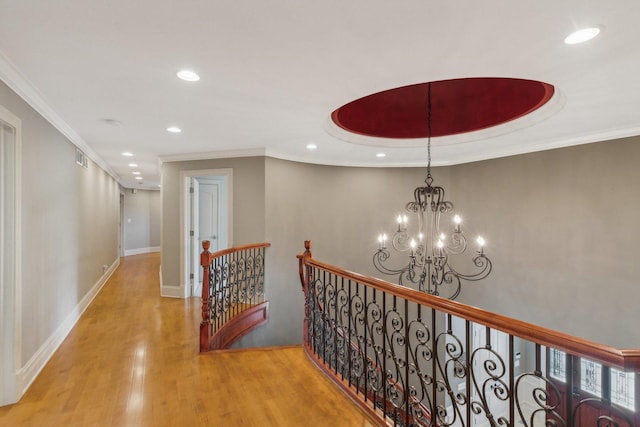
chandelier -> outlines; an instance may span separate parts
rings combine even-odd
[[[488,277],[493,265],[484,252],[484,240],[480,235],[476,240],[478,249],[471,259],[474,272],[467,274],[461,273],[450,264],[450,259],[467,251],[467,239],[461,228],[462,218],[458,215],[453,215],[453,204],[445,199],[445,191],[443,187],[433,185],[433,178],[431,174],[431,83],[428,83],[427,119],[428,127],[427,150],[428,156],[426,186],[418,187],[414,190],[414,200],[408,203],[405,208],[408,213],[399,215],[397,219],[397,229],[391,239],[385,234],[378,235],[378,248],[373,257],[373,263],[377,270],[384,274],[397,276],[398,285],[416,287],[421,291],[453,300],[460,294],[462,281],[478,281]],[[394,263],[387,244],[388,239],[397,254],[404,254],[404,258]],[[451,217],[451,229],[446,233],[441,221],[445,217]],[[409,224],[412,217],[416,219],[414,224]]]

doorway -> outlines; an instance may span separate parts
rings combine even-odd
[[[20,198],[21,140],[21,121],[7,110],[0,106],[0,335],[0,406],[15,403],[21,396],[23,390],[18,377],[21,360],[21,317],[22,311],[20,270],[21,264],[21,202]]]
[[[119,198],[120,203],[119,206],[120,211],[119,214],[118,242],[118,256],[123,258],[125,253],[124,248],[124,211],[125,195],[121,191]]]
[[[227,248],[232,240],[232,169],[219,169],[215,170],[186,171],[182,172],[184,193],[183,202],[183,250],[181,267],[185,293],[185,297],[196,297],[201,295],[202,287],[202,269],[200,265],[200,254],[202,250],[202,241],[209,240],[211,245],[209,251],[213,252]]]

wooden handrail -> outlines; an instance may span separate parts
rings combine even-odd
[[[311,241],[305,241],[305,253],[298,255],[300,274],[302,278],[305,266],[319,268],[384,292],[401,297],[413,302],[438,310],[472,322],[482,324],[494,329],[549,347],[555,348],[577,356],[586,357],[595,361],[635,371],[640,373],[640,349],[619,349],[525,322],[454,301],[448,300],[375,278],[366,276],[313,259],[310,249]],[[308,278],[303,279],[305,286]]]
[[[203,251],[200,256],[200,263],[203,269],[202,288],[202,320],[200,326],[200,351],[202,352],[214,349],[226,348],[238,339],[256,327],[265,324],[268,320],[269,303],[261,297],[259,301],[252,301],[249,305],[239,301],[235,301],[234,318],[225,318],[224,324],[220,325],[211,322],[212,309],[216,309],[211,304],[217,301],[212,301],[213,297],[209,279],[214,260],[230,255],[243,252],[263,249],[271,246],[271,243],[257,243],[223,249],[213,253],[209,252],[210,246],[209,239],[202,242]]]
[[[270,243],[257,243],[223,249],[212,253],[208,251],[210,247],[210,243],[207,239],[202,242],[203,250],[203,254],[207,253],[208,259],[201,257],[201,265],[204,266],[204,261],[209,265],[212,259],[233,253],[242,251],[250,249],[265,248],[272,246]],[[205,248],[205,242],[207,243]]]

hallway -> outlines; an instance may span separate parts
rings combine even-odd
[[[323,426],[342,427],[375,425],[362,412],[308,361],[301,347],[295,347],[226,351],[208,355],[198,355],[200,299],[172,299],[159,297],[158,275],[160,256],[155,253],[122,258],[119,267],[21,400],[15,405],[0,408],[0,426]]]

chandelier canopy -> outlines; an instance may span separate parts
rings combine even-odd
[[[407,286],[416,285],[420,291],[454,300],[461,293],[462,281],[476,281],[484,279],[490,274],[492,267],[491,261],[484,252],[485,240],[479,235],[477,239],[478,249],[471,259],[474,272],[467,274],[461,273],[450,264],[450,258],[465,253],[467,249],[467,239],[461,228],[462,218],[458,215],[453,215],[453,204],[445,199],[445,191],[443,187],[433,185],[433,178],[431,174],[431,82],[428,86],[427,120],[428,126],[427,150],[428,156],[426,186],[418,187],[414,190],[414,200],[407,203],[405,208],[408,213],[399,215],[397,219],[397,229],[390,240],[391,246],[397,253],[403,253],[408,255],[399,267],[392,266],[393,260],[387,244],[388,238],[386,234],[379,235],[378,240],[379,246],[373,257],[373,263],[377,270],[384,274],[397,276],[399,285]],[[448,232],[444,232],[444,226],[441,222],[442,216],[451,218],[452,227]],[[416,222],[410,227],[410,220],[413,216]]]

